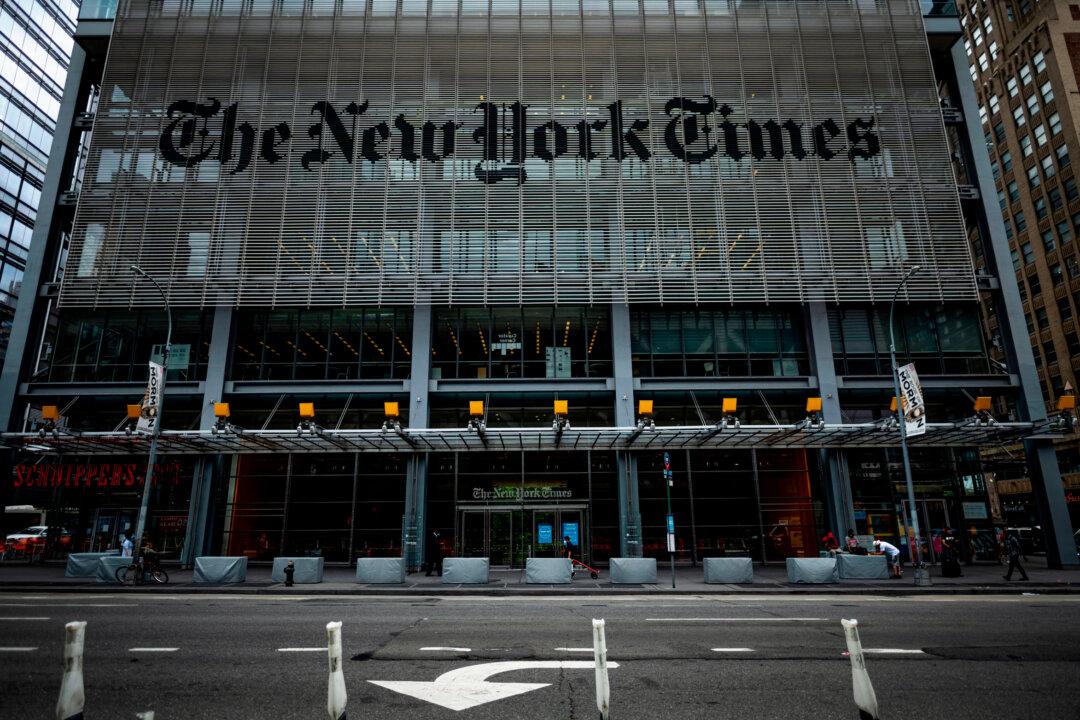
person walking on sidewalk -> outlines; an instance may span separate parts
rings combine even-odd
[[[434,571],[440,578],[443,574],[443,556],[441,544],[441,534],[438,529],[433,529],[429,536],[426,548],[426,576],[431,576]]]
[[[1029,577],[1020,562],[1021,555],[1026,562],[1027,558],[1024,556],[1021,543],[1015,530],[1008,532],[1005,544],[1009,563],[1007,574],[1003,576],[1005,580],[1011,581],[1014,568],[1019,570],[1021,576],[1020,581],[1028,581]]]

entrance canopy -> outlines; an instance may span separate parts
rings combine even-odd
[[[899,446],[899,428],[887,422],[854,424],[726,425],[568,428],[560,432],[552,428],[440,429],[335,430],[316,428],[312,431],[270,430],[227,432],[195,431],[162,431],[158,441],[158,452],[167,455],[364,452],[446,452],[596,450],[804,448],[866,448]],[[100,455],[147,454],[150,436],[120,432],[96,432],[74,433],[62,431],[58,434],[4,433],[1,440],[8,447],[45,455],[67,454]],[[979,424],[971,420],[959,423],[929,423],[926,434],[908,439],[912,447],[975,447],[1011,444],[1023,439],[1057,437],[1049,422]]]

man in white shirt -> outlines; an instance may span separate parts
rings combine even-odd
[[[123,535],[124,538],[121,543],[121,550],[122,548],[121,557],[132,557],[133,551],[133,543],[128,535]]]
[[[893,579],[898,579],[902,576],[899,562],[899,556],[900,552],[897,547],[885,541],[878,540],[874,540],[873,544],[875,552],[881,553],[885,554],[890,571],[890,577]]]

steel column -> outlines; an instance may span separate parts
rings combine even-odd
[[[617,302],[611,308],[612,343],[615,392],[615,410],[616,426],[631,427],[636,421],[631,349],[629,305]],[[616,452],[618,478],[619,526],[620,540],[619,551],[621,557],[640,557],[642,553],[641,524],[637,464],[637,459],[629,450]]]
[[[431,306],[418,306],[414,308],[413,324],[408,422],[409,429],[427,429],[429,421],[429,383],[431,363],[432,311]],[[426,535],[427,473],[428,464],[427,453],[413,453],[408,457],[403,536],[406,544],[403,550],[406,566],[410,568],[417,568],[422,564]]]

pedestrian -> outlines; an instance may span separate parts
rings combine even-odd
[[[426,576],[431,576],[434,570],[441,577],[443,573],[443,558],[441,544],[441,534],[438,529],[433,529],[429,537],[426,549]]]
[[[959,557],[958,543],[950,528],[947,525],[942,531],[941,573],[942,577],[946,577],[953,578],[962,576],[962,572]]]
[[[847,551],[852,554],[865,555],[866,553],[865,549],[861,547],[860,543],[855,533],[854,529],[848,529],[846,539],[846,543]]]
[[[1019,570],[1021,576],[1020,581],[1028,581],[1029,577],[1020,562],[1021,555],[1026,562],[1027,559],[1016,531],[1009,531],[1007,535],[1005,545],[1006,552],[1009,562],[1007,574],[1003,576],[1005,580],[1011,581],[1014,568]]]
[[[574,546],[569,535],[565,535],[563,539],[563,557],[572,561]]]
[[[899,559],[900,552],[897,547],[888,542],[875,539],[873,545],[876,552],[883,553],[886,557],[891,579],[900,579],[902,576]]]
[[[132,557],[133,553],[133,543],[129,535],[125,533],[122,535],[123,539],[121,542],[121,557]]]
[[[1005,547],[1006,535],[1003,527],[997,526],[994,531],[996,559],[999,565],[1005,564]]]
[[[831,558],[835,556],[839,548],[839,543],[832,531],[828,531],[825,536],[822,537],[821,541],[824,548]]]

